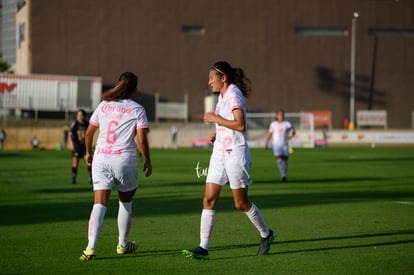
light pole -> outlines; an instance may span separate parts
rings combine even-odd
[[[351,40],[351,52],[350,73],[350,119],[349,124],[348,126],[349,130],[353,130],[355,127],[355,116],[354,118],[355,112],[355,68],[356,36],[356,27],[357,19],[359,15],[358,12],[354,12],[353,15],[352,21]]]

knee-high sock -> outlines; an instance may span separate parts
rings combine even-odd
[[[92,177],[92,167],[90,166],[87,167],[89,177]]]
[[[286,176],[285,171],[285,169],[284,160],[280,158],[278,158],[277,161],[278,169],[280,173],[281,177],[285,177]]]
[[[72,167],[72,177],[76,177],[77,175],[77,169],[78,171],[77,167]]]
[[[200,244],[199,246],[207,250],[208,250],[211,234],[214,226],[215,220],[215,210],[211,210],[203,209],[202,211],[200,225]]]
[[[105,214],[107,209],[108,208],[101,204],[94,204],[93,209],[92,209],[89,221],[88,236],[88,244],[87,248],[95,248],[103,223]]]
[[[119,201],[118,222],[119,239],[119,243],[117,244],[124,246],[126,245],[128,241],[128,237],[131,225],[132,219],[132,202],[123,202]]]
[[[265,222],[263,217],[260,212],[260,211],[256,206],[256,205],[252,203],[252,205],[249,211],[245,212],[245,213],[248,217],[252,223],[260,233],[261,237],[267,237],[269,234],[269,230]]]
[[[284,174],[286,177],[288,170],[288,161],[286,158],[284,161]]]

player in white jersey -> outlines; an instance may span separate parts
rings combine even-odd
[[[95,258],[95,250],[98,237],[101,230],[113,184],[117,187],[119,199],[118,226],[119,235],[117,249],[118,254],[133,253],[137,248],[137,243],[128,239],[132,218],[132,202],[138,183],[138,173],[136,153],[137,145],[144,160],[143,170],[146,176],[151,176],[152,170],[147,135],[147,131],[149,126],[144,108],[137,103],[131,100],[132,95],[136,92],[138,81],[134,73],[126,72],[121,75],[116,86],[103,94],[102,101],[91,116],[85,139],[86,151],[86,160],[92,164],[92,172],[94,195],[94,205],[89,219],[88,244],[80,258],[82,260],[91,260]],[[92,157],[92,148],[93,136],[99,128],[99,133],[95,150]]]
[[[201,260],[209,259],[208,250],[215,219],[215,207],[223,187],[229,181],[232,192],[235,207],[245,213],[260,233],[261,241],[257,255],[263,255],[267,254],[275,235],[273,231],[268,228],[257,206],[248,200],[248,187],[252,182],[250,177],[251,157],[246,138],[246,107],[245,98],[250,90],[250,81],[246,78],[242,69],[238,68],[233,68],[226,62],[221,61],[214,64],[209,73],[209,85],[213,92],[219,92],[215,113],[209,112],[204,115],[204,122],[215,123],[216,127],[216,133],[210,136],[209,141],[214,145],[207,176],[203,201],[203,209],[201,214],[200,233],[200,244],[196,248],[181,251],[184,256]]]
[[[267,149],[270,140],[272,140],[271,145],[272,143],[273,154],[277,160],[277,164],[281,177],[282,181],[287,181],[288,160],[289,156],[289,141],[295,134],[295,130],[291,123],[285,120],[283,110],[279,110],[277,113],[277,117],[276,120],[270,123],[268,134],[266,137],[265,145],[265,149]]]

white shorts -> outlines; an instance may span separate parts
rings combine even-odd
[[[128,192],[133,190],[137,188],[138,184],[138,169],[137,165],[133,166],[117,165],[97,162],[93,162],[92,167],[93,189],[96,190],[111,190],[114,183],[118,191],[123,192]]]
[[[272,147],[274,156],[289,156],[289,150],[288,145],[277,145],[273,144]]]
[[[250,177],[250,170],[252,163],[251,158],[249,157],[229,158],[225,159],[218,157],[213,154],[210,159],[210,162],[207,175],[206,182],[213,183],[223,186],[228,182],[230,183],[230,189],[238,189],[245,188],[252,183],[252,179]]]

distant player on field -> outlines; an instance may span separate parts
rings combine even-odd
[[[76,119],[71,126],[70,132],[69,133],[72,144],[72,184],[76,184],[77,174],[78,170],[79,160],[80,159],[85,157],[86,150],[85,145],[85,135],[89,124],[86,118],[86,112],[82,109],[77,112]],[[88,176],[88,181],[91,185],[92,181],[92,177],[91,166],[87,163],[85,158],[85,163],[87,164]]]
[[[170,129],[171,135],[171,144],[173,148],[177,149],[177,142],[178,128],[174,125],[172,125]]]
[[[137,146],[143,157],[144,161],[143,170],[146,176],[151,176],[152,170],[147,135],[147,131],[149,126],[144,108],[130,98],[136,92],[138,81],[136,75],[130,72],[124,72],[120,77],[116,86],[103,94],[102,101],[92,115],[86,135],[86,157],[88,164],[92,164],[94,197],[94,205],[89,219],[88,244],[80,258],[82,260],[91,260],[95,258],[95,250],[98,237],[102,227],[111,191],[114,184],[117,188],[119,201],[118,220],[118,228],[119,238],[116,250],[118,254],[125,254],[134,252],[138,246],[136,242],[128,240],[132,219],[132,201],[138,185]],[[94,154],[92,157],[92,148],[93,136],[99,128],[99,134]]]
[[[5,141],[6,139],[6,133],[4,129],[1,129],[0,132],[0,149],[3,150]]]
[[[267,254],[275,235],[273,231],[269,229],[258,207],[248,199],[248,186],[252,184],[250,176],[250,170],[252,162],[250,152],[247,144],[246,125],[246,104],[245,100],[250,90],[250,81],[246,78],[242,68],[233,68],[226,62],[221,61],[214,64],[209,71],[209,85],[213,92],[219,92],[215,113],[207,112],[204,116],[204,122],[215,123],[217,131],[209,137],[210,143],[214,145],[208,170],[203,201],[203,209],[201,214],[200,233],[200,245],[192,249],[182,251],[184,256],[200,260],[205,260],[209,258],[208,252],[210,239],[215,221],[215,207],[223,187],[229,182],[236,208],[244,212],[251,222],[259,232],[261,239],[257,255],[263,255]],[[231,234],[237,234],[239,228],[234,228]]]
[[[277,164],[281,177],[281,181],[287,181],[288,162],[289,154],[289,141],[296,133],[294,128],[291,123],[285,120],[285,114],[283,110],[278,110],[276,120],[270,123],[268,134],[265,141],[265,149],[267,149],[270,140],[272,140],[272,147],[274,156],[277,160]]]

